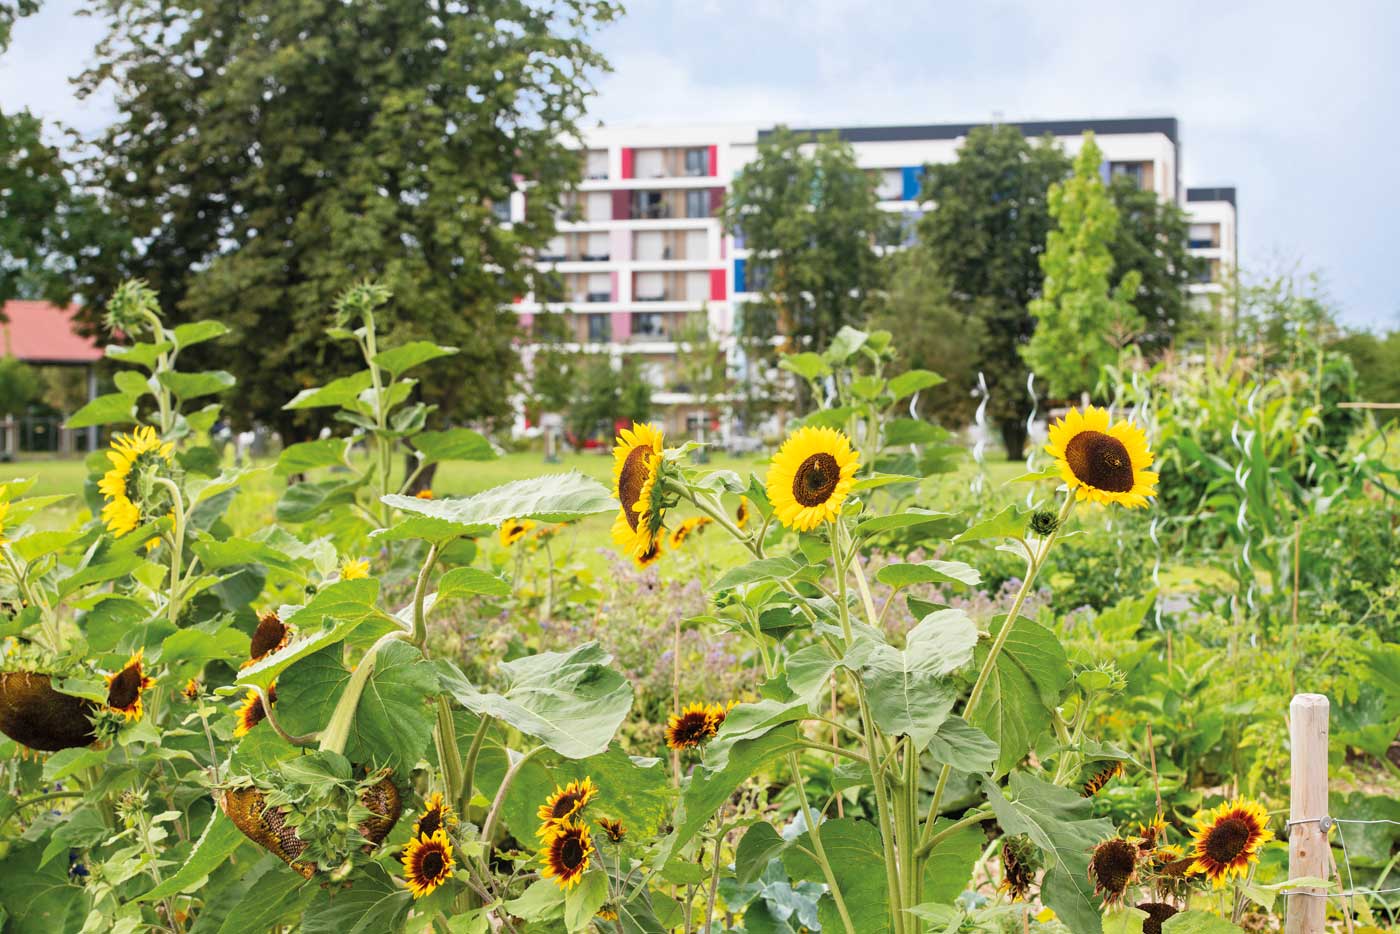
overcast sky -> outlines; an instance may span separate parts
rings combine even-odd
[[[1173,115],[1180,119],[1184,181],[1190,186],[1237,185],[1242,264],[1260,272],[1295,264],[1319,271],[1349,324],[1400,328],[1400,67],[1393,48],[1400,31],[1400,5],[1378,2],[1281,2],[1061,3],[1045,0],[918,3],[889,0],[633,0],[627,14],[596,37],[615,70],[601,79],[591,118],[611,123],[784,122],[792,125],[913,123]],[[13,47],[0,61],[0,108],[27,107],[89,133],[111,116],[106,102],[77,102],[67,80],[88,61],[101,24],[74,16],[77,0],[46,0],[41,13],[16,25]]]

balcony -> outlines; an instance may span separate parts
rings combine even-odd
[[[581,261],[588,262],[606,262],[610,260],[610,253],[589,253],[585,252],[580,255]]]
[[[611,292],[595,292],[591,291],[586,294],[586,303],[604,303],[613,301],[613,296]]]
[[[650,295],[640,295],[635,296],[635,300],[639,302],[663,302],[669,300],[669,294],[663,290],[662,292]]]
[[[1219,248],[1219,243],[1212,239],[1192,239],[1187,241],[1190,249],[1212,249]]]

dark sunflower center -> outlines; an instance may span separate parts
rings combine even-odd
[[[259,623],[251,640],[250,649],[250,658],[258,659],[274,650],[280,643],[286,632],[286,627],[275,614],[270,613],[260,619]]]
[[[1095,850],[1092,860],[1092,867],[1095,877],[1104,891],[1121,894],[1126,888],[1136,866],[1136,855],[1132,846],[1121,840],[1111,840],[1101,845]]]
[[[265,717],[265,713],[261,697],[252,700],[248,708],[246,716],[250,727],[259,724]]]
[[[708,718],[703,714],[690,714],[682,717],[675,730],[679,742],[697,744],[709,735],[709,725]]]
[[[1213,827],[1204,840],[1204,848],[1206,855],[1220,864],[1228,864],[1238,858],[1245,849],[1252,832],[1248,823],[1237,817],[1231,817],[1219,822]]]
[[[131,707],[139,697],[141,678],[139,667],[131,665],[122,670],[112,681],[109,688],[108,701],[108,706],[119,709],[125,709]]]
[[[577,795],[567,794],[560,797],[555,804],[552,812],[552,816],[557,819],[568,816],[576,807],[579,800]]]
[[[1075,476],[1086,485],[1103,491],[1120,493],[1132,491],[1133,486],[1133,467],[1128,451],[1121,441],[1104,433],[1095,431],[1082,431],[1070,439],[1065,449],[1065,458]]]
[[[818,506],[826,502],[832,495],[840,478],[840,466],[830,453],[820,452],[810,456],[803,461],[795,473],[792,490],[794,498],[804,507]]]
[[[1136,905],[1138,909],[1144,912],[1149,916],[1143,920],[1142,929],[1145,934],[1160,934],[1164,923],[1180,911],[1170,904],[1155,902],[1147,902]]]
[[[430,836],[442,827],[440,811],[435,809],[427,812],[420,818],[418,826],[418,833],[423,836]]]
[[[445,868],[445,861],[441,852],[435,849],[428,852],[423,858],[421,864],[422,875],[425,880],[437,879]]]
[[[575,836],[570,835],[563,840],[559,852],[562,865],[569,870],[577,869],[583,863],[585,854],[581,841]]]
[[[650,448],[638,446],[632,449],[624,461],[619,477],[619,499],[629,526],[635,531],[638,527],[639,517],[635,509],[648,473],[646,462],[650,452]]]

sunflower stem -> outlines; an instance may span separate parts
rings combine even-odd
[[[462,788],[460,793],[459,814],[466,815],[474,793],[474,775],[478,759],[491,725],[494,721],[490,715],[482,714],[477,731],[472,740],[462,772]]]
[[[544,746],[537,746],[522,754],[509,768],[504,776],[485,821],[482,826],[481,837],[484,844],[483,854],[489,850],[491,837],[503,806],[507,794],[512,784],[525,764],[535,756],[549,748]]]
[[[292,745],[300,747],[310,746],[320,738],[321,733],[315,732],[298,735],[291,734],[280,724],[273,712],[273,706],[267,693],[262,687],[255,685],[250,688],[257,694],[262,707],[265,718],[275,733]],[[215,767],[217,777],[217,763]]]
[[[374,669],[378,652],[391,642],[409,639],[408,633],[398,630],[386,634],[376,641],[364,655],[355,669],[340,698],[325,729],[321,732],[320,750],[333,752],[343,755],[357,708],[364,689]]]
[[[167,605],[169,622],[176,626],[180,606],[181,580],[181,568],[186,519],[182,496],[179,487],[170,479],[163,477],[156,477],[154,482],[167,488],[172,498],[172,507],[174,514],[174,527],[171,542],[170,592]]]
[[[838,883],[821,841],[819,824],[808,802],[796,752],[789,752],[786,759],[793,774],[800,806],[813,846],[811,854],[820,867],[836,908],[845,928],[846,934],[857,934]]]
[[[437,544],[432,544],[418,576],[414,593],[413,642],[421,651],[425,647],[427,632],[425,607],[427,583],[441,550]]]

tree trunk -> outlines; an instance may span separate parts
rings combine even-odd
[[[1023,456],[1028,437],[1025,422],[1019,419],[1010,418],[1000,420],[1000,429],[1002,440],[1009,461],[1020,460]]]

